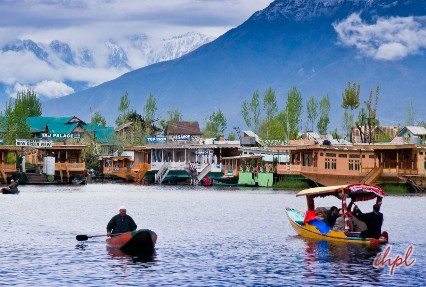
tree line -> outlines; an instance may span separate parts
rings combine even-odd
[[[341,105],[343,112],[342,125],[339,133],[337,127],[332,132],[329,128],[330,98],[327,94],[320,97],[310,96],[304,106],[302,94],[296,86],[290,88],[284,100],[284,105],[279,108],[276,93],[270,86],[261,95],[258,90],[253,92],[251,99],[243,101],[241,107],[241,115],[246,126],[265,140],[279,140],[283,142],[298,139],[300,131],[316,131],[320,134],[331,133],[334,138],[345,138],[353,143],[354,128],[358,131],[361,141],[367,143],[375,141],[390,141],[390,135],[382,134],[378,137],[375,133],[376,129],[380,124],[377,114],[380,89],[378,85],[374,92],[370,91],[369,96],[362,103],[360,99],[361,91],[360,85],[349,81],[343,91]],[[120,139],[123,145],[144,145],[147,136],[164,133],[169,121],[182,121],[184,117],[178,108],[166,110],[166,117],[158,118],[157,99],[153,94],[149,94],[139,112],[131,107],[129,95],[126,91],[120,98],[118,108],[119,114],[115,122],[117,127],[132,121],[129,134]],[[27,89],[17,93],[16,98],[10,98],[6,103],[4,112],[0,112],[0,126],[3,132],[3,139],[5,144],[14,144],[16,138],[29,138],[32,134],[25,118],[41,116],[42,112],[41,104],[34,91]],[[219,108],[205,118],[202,132],[205,137],[216,137],[224,134],[228,123],[224,114]],[[415,122],[415,113],[411,98],[407,106],[407,116],[405,125],[416,125],[426,126],[425,122],[421,121]],[[106,120],[100,111],[95,111],[90,120],[91,124],[96,124],[102,127],[106,127]],[[236,136],[234,132],[230,132],[226,138],[234,140]]]

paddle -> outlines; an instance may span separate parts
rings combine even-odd
[[[100,237],[107,236],[107,234],[104,234],[100,235],[95,235],[91,236],[83,235],[77,235],[76,238],[77,241],[85,241],[89,239],[90,238],[96,237]],[[117,234],[112,234],[112,236],[115,236],[123,234],[124,233],[115,233]]]

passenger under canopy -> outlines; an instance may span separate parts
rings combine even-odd
[[[314,198],[319,197],[334,196],[342,200],[349,198],[354,202],[371,200],[376,198],[376,203],[380,204],[384,195],[384,190],[377,186],[364,184],[353,184],[349,185],[344,185],[323,187],[311,188],[303,190],[297,193],[296,196],[307,196],[308,210],[313,210],[315,207],[314,202]]]

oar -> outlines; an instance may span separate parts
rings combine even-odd
[[[76,238],[77,241],[85,241],[89,239],[90,238],[96,237],[100,237],[107,236],[107,234],[104,234],[100,235],[95,235],[91,236],[83,235],[77,235]],[[111,234],[111,236],[115,236],[120,235],[125,233],[117,233],[115,234]]]

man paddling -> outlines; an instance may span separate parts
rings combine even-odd
[[[107,236],[110,236],[119,233],[123,233],[136,230],[137,226],[133,219],[128,215],[126,213],[126,208],[122,205],[119,210],[119,214],[113,216],[107,225]]]

